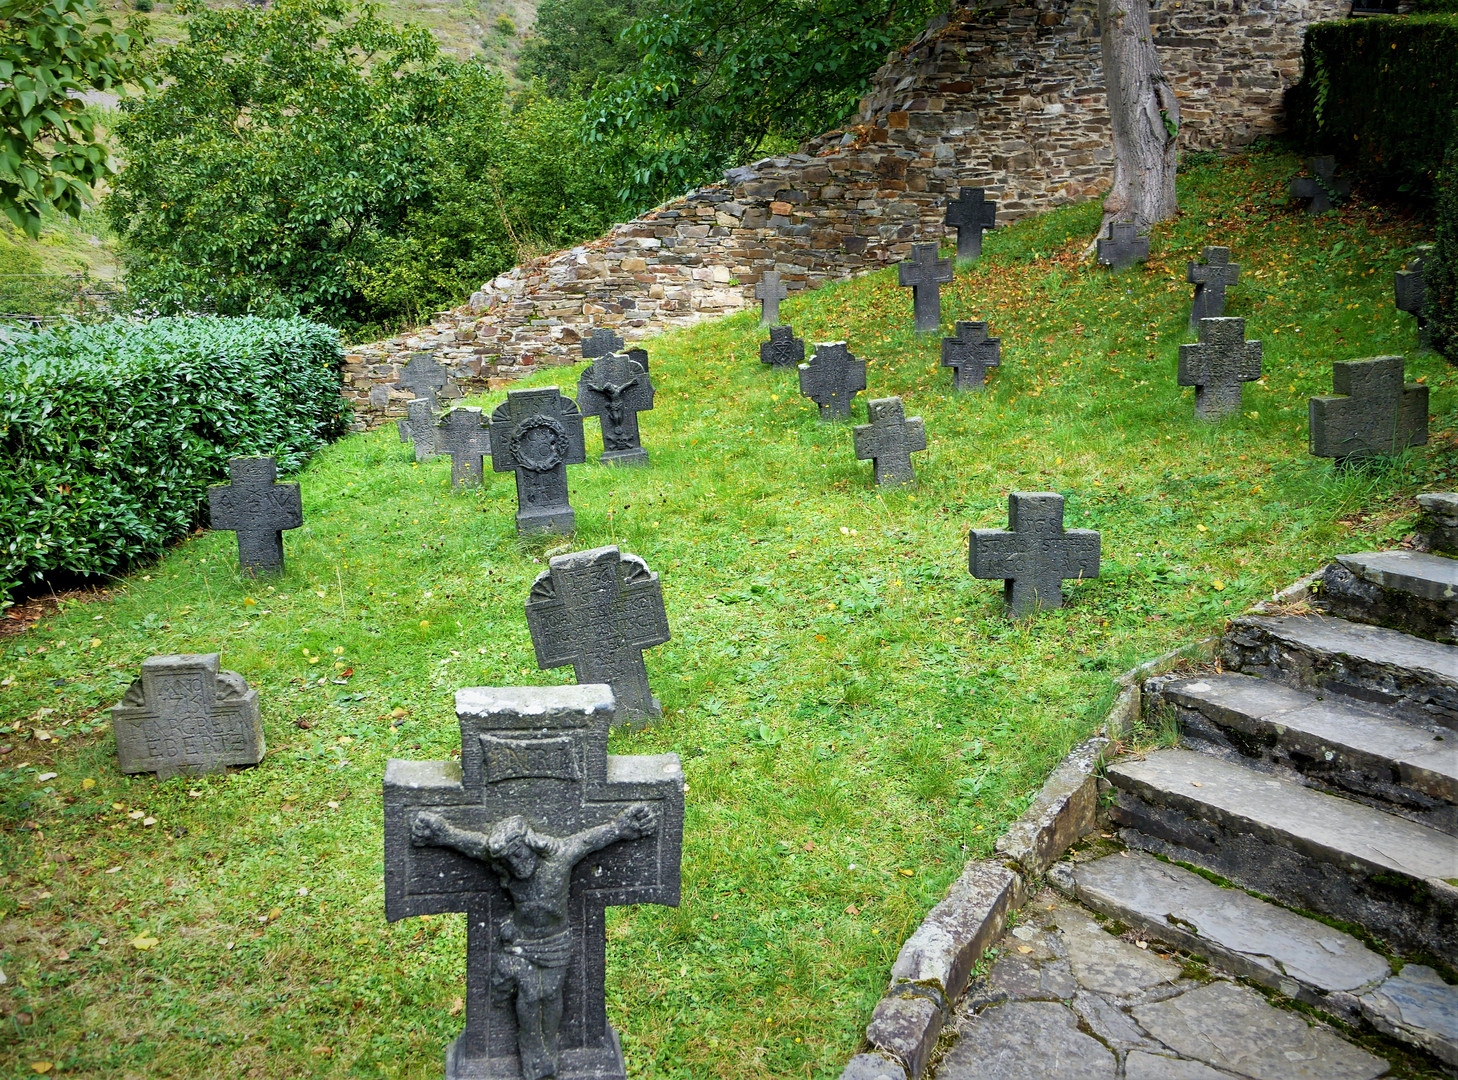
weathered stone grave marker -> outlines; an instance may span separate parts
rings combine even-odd
[[[805,353],[805,342],[794,336],[792,327],[784,325],[770,327],[770,340],[760,345],[760,357],[762,363],[774,367],[796,366],[803,362]]]
[[[953,389],[957,391],[979,392],[984,388],[987,370],[1001,363],[1001,340],[988,337],[988,323],[980,321],[957,321],[954,337],[943,337],[941,344],[941,365],[952,369],[954,377]]]
[[[1429,347],[1430,338],[1425,311],[1426,305],[1426,289],[1424,273],[1427,252],[1423,252],[1408,262],[1404,268],[1394,272],[1394,283],[1395,305],[1397,309],[1413,315],[1417,321],[1420,347]]]
[[[898,264],[898,280],[900,287],[912,287],[915,325],[916,332],[930,332],[939,330],[941,319],[940,286],[953,280],[952,260],[938,258],[938,245],[934,243],[912,244],[912,257]]]
[[[1177,385],[1195,387],[1195,414],[1201,420],[1215,420],[1240,412],[1242,384],[1261,378],[1263,349],[1261,342],[1244,340],[1245,321],[1242,317],[1202,318],[1200,325],[1200,339],[1198,343],[1179,345]]]
[[[436,449],[452,459],[451,487],[479,486],[484,478],[483,459],[491,455],[490,431],[480,407],[458,407],[448,412],[439,422],[436,433]]]
[[[1296,199],[1308,200],[1307,212],[1313,216],[1326,212],[1336,204],[1343,203],[1352,191],[1352,183],[1348,178],[1335,176],[1336,167],[1334,158],[1327,156],[1308,159],[1307,168],[1315,176],[1296,178],[1290,182],[1290,195]]]
[[[944,221],[945,227],[957,229],[956,257],[960,261],[974,262],[980,257],[983,231],[995,228],[997,203],[985,198],[985,188],[959,187],[957,198],[948,202]]]
[[[446,1080],[625,1080],[626,1072],[617,1034],[608,1023],[605,1006],[605,910],[612,905],[647,903],[678,906],[683,810],[683,774],[677,755],[609,756],[605,751],[615,703],[605,684],[578,686],[462,689],[455,695],[461,738],[460,762],[388,760],[384,782],[386,919],[464,911],[467,929],[465,1027],[444,1055]]]
[[[576,517],[568,501],[566,465],[585,463],[584,421],[573,399],[563,396],[556,386],[508,391],[508,399],[492,412],[490,431],[493,470],[498,472],[515,471],[519,508],[515,518],[519,533],[573,532]]]
[[[1117,272],[1138,263],[1147,261],[1150,253],[1149,237],[1138,235],[1136,223],[1127,221],[1110,222],[1108,236],[1097,240],[1097,260]]]
[[[1238,282],[1240,265],[1230,262],[1230,248],[1218,246],[1205,246],[1203,253],[1204,263],[1194,262],[1187,263],[1187,281],[1195,285],[1189,324],[1190,330],[1199,330],[1200,319],[1224,317],[1226,288]]]
[[[919,417],[905,418],[903,403],[899,396],[872,400],[868,404],[869,424],[856,426],[853,430],[854,450],[858,460],[874,460],[874,483],[889,486],[913,483],[916,479],[909,454],[927,450],[927,441],[923,420]]]
[[[438,407],[437,394],[445,387],[449,380],[448,374],[430,352],[417,352],[412,355],[397,380],[397,385],[409,391],[414,398],[427,400],[433,410]]]
[[[866,363],[850,353],[845,342],[817,343],[809,362],[799,365],[799,380],[801,392],[819,405],[819,418],[823,421],[849,418],[854,394],[866,389]]]
[[[1006,604],[1010,616],[1021,617],[1038,610],[1062,607],[1062,580],[1098,577],[1101,540],[1098,531],[1063,529],[1064,499],[1060,494],[1014,492],[1009,495],[1009,530],[973,529],[969,539],[970,572],[975,579],[1004,579]]]
[[[661,705],[650,689],[642,651],[669,641],[670,633],[658,575],[639,557],[610,546],[554,557],[533,583],[525,610],[539,668],[545,670],[571,663],[578,683],[606,683],[614,689],[618,723],[634,723],[661,716]]]
[[[779,303],[788,296],[787,288],[781,280],[779,271],[767,271],[762,274],[760,281],[754,287],[754,297],[762,302],[760,326],[771,326],[779,324]]]
[[[653,409],[654,389],[647,372],[627,355],[613,354],[596,358],[578,381],[578,405],[583,417],[598,416],[600,420],[604,450],[599,460],[603,464],[648,464],[648,455],[640,441],[638,413]]]
[[[1309,400],[1309,433],[1311,454],[1343,461],[1393,455],[1411,446],[1426,445],[1428,434],[1428,386],[1404,382],[1404,358],[1397,355],[1333,363],[1333,383],[1336,396],[1317,396]]]
[[[303,521],[300,488],[298,483],[276,484],[276,463],[273,457],[236,457],[229,460],[230,484],[209,486],[208,491],[211,529],[236,531],[241,571],[247,576],[282,572],[284,564],[282,531],[302,527]]]
[[[231,765],[253,765],[262,759],[266,750],[256,689],[250,688],[240,674],[221,670],[219,654],[157,655],[143,661],[140,678],[133,682],[123,697],[110,711],[121,773],[155,772],[158,779],[220,771]]]
[[[418,398],[410,401],[407,405],[407,415],[402,422],[409,433],[409,440],[402,435],[402,440],[412,442],[415,461],[419,463],[426,461],[439,452],[437,447],[438,419],[428,399]]]
[[[582,356],[586,359],[594,359],[598,357],[617,353],[622,351],[625,343],[622,337],[608,327],[599,327],[593,329],[589,336],[583,339],[581,346]]]

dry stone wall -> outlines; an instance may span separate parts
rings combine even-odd
[[[619,226],[596,241],[523,264],[489,282],[461,308],[438,314],[427,328],[353,350],[346,358],[344,392],[366,426],[403,414],[408,394],[392,386],[412,352],[431,351],[455,376],[446,394],[474,393],[541,366],[570,364],[581,358],[577,345],[593,326],[613,326],[629,341],[753,305],[752,288],[765,271],[776,270],[791,290],[808,288],[900,261],[915,241],[942,237],[944,204],[960,185],[987,187],[1003,223],[1046,208],[1098,196],[1109,185],[1113,159],[1100,70],[1096,0],[1038,0],[1018,7],[1005,0],[972,0],[937,20],[879,71],[853,125],[815,138],[800,154],[766,159],[728,173],[722,183],[699,189]],[[1183,145],[1196,149],[1234,148],[1280,130],[1283,92],[1298,79],[1302,33],[1311,22],[1347,16],[1351,0],[1155,0],[1151,18],[1162,63],[1181,100]]]

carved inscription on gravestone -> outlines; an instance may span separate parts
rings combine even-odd
[[[445,370],[429,352],[418,352],[413,354],[401,372],[397,385],[411,393],[413,399],[425,399],[433,410],[438,406],[438,395],[450,380]]]
[[[1117,271],[1147,260],[1150,253],[1149,237],[1139,235],[1134,222],[1110,222],[1108,236],[1097,240],[1097,260]]]
[[[1193,262],[1187,263],[1187,281],[1195,285],[1189,324],[1190,330],[1199,330],[1200,319],[1224,317],[1227,287],[1238,283],[1240,265],[1230,262],[1230,251],[1229,247],[1207,246],[1203,252],[1204,263]]]
[[[1242,317],[1202,318],[1200,325],[1200,342],[1180,345],[1177,378],[1178,385],[1195,387],[1195,413],[1202,420],[1215,420],[1240,412],[1242,384],[1261,378],[1263,348],[1260,341],[1244,340],[1245,321]]]
[[[858,460],[872,459],[874,463],[874,480],[877,485],[894,486],[914,482],[915,477],[910,454],[927,450],[927,442],[923,420],[919,417],[905,418],[903,403],[899,396],[881,399],[872,399],[868,405],[870,424],[856,426],[853,431],[855,453]]]
[[[957,321],[954,336],[943,338],[941,344],[941,365],[952,369],[954,376],[953,390],[964,392],[979,392],[984,388],[987,370],[1001,363],[1001,339],[988,337],[988,323],[979,321]]]
[[[914,324],[917,332],[931,332],[939,329],[941,320],[940,286],[953,280],[952,260],[938,258],[938,245],[934,243],[912,244],[912,258],[898,264],[898,282],[901,287],[909,287],[913,290]]]
[[[784,325],[770,327],[770,339],[760,345],[760,357],[762,364],[774,367],[797,366],[804,361],[805,349],[805,341],[794,336],[792,327]]]
[[[272,457],[236,457],[229,461],[230,484],[210,486],[208,492],[211,529],[236,531],[241,571],[247,576],[281,572],[284,566],[283,531],[300,527],[303,523],[301,498],[299,484],[276,484],[276,463]]]
[[[1014,492],[1009,495],[1009,530],[975,529],[971,532],[969,550],[971,576],[976,578],[1004,580],[1007,613],[1020,618],[1037,610],[1062,607],[1062,580],[1098,577],[1101,535],[1093,530],[1063,530],[1064,499],[1060,494],[1045,492],[1032,493]]]
[[[160,780],[179,774],[197,774],[219,771],[230,765],[255,765],[266,753],[257,695],[236,672],[220,670],[219,654],[178,654],[153,656],[142,662],[141,677],[132,683],[121,701],[110,710],[120,769],[124,773],[154,772]]]
[[[482,409],[478,407],[460,406],[447,413],[437,426],[435,444],[437,451],[452,458],[451,484],[453,488],[481,485],[484,478],[483,459],[491,455],[490,431],[484,420]]]
[[[1318,396],[1309,400],[1310,451],[1314,455],[1343,461],[1396,454],[1409,447],[1426,444],[1428,436],[1428,386],[1404,382],[1404,360],[1400,355],[1333,363],[1333,380],[1336,396]]]
[[[577,402],[583,417],[600,417],[604,451],[599,460],[604,464],[648,464],[648,452],[641,446],[638,413],[653,409],[654,389],[647,371],[628,355],[615,354],[596,358],[579,379]]]
[[[817,343],[809,362],[799,366],[800,391],[818,405],[820,421],[826,421],[849,418],[853,399],[856,393],[866,389],[866,363],[850,353],[845,342]]]
[[[519,509],[515,517],[518,531],[524,534],[545,532],[572,533],[576,517],[568,501],[566,466],[585,462],[585,444],[582,417],[573,399],[563,396],[556,386],[508,391],[508,399],[492,412],[490,435],[493,470],[498,472],[515,471]]]

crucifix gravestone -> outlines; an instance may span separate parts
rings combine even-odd
[[[1099,238],[1097,242],[1097,260],[1117,271],[1147,260],[1150,253],[1150,244],[1148,236],[1139,236],[1135,222],[1110,222],[1108,237]]]
[[[415,459],[417,463],[427,461],[437,453],[438,419],[428,399],[418,398],[407,403],[407,415],[404,422],[410,434]]]
[[[869,424],[856,426],[853,430],[854,450],[858,460],[873,459],[875,484],[891,486],[912,483],[916,479],[909,454],[927,450],[927,441],[923,422],[921,417],[905,418],[902,400],[898,396],[872,400],[868,403]]]
[[[1000,365],[1000,339],[988,338],[988,323],[979,321],[957,321],[954,336],[943,338],[941,344],[941,365],[953,369],[955,391],[979,392],[984,388],[987,369]]]
[[[985,188],[960,187],[957,198],[947,204],[944,226],[957,229],[957,246],[956,255],[958,260],[974,261],[980,257],[983,231],[995,228],[997,203],[985,199]]]
[[[622,337],[608,327],[599,327],[592,330],[591,334],[583,340],[581,347],[582,356],[586,359],[594,359],[601,356],[610,355],[622,351],[625,343]]]
[[[525,608],[538,665],[543,671],[571,663],[578,683],[606,683],[612,687],[617,704],[617,723],[634,723],[661,716],[661,708],[648,683],[642,650],[668,642],[670,634],[659,578],[640,557],[610,546],[553,557],[548,568],[534,580]]]
[[[480,408],[463,406],[450,410],[439,422],[435,435],[437,451],[452,458],[451,484],[453,488],[480,485],[484,480],[483,458],[491,456],[490,430]]]
[[[271,457],[235,457],[229,461],[230,484],[210,486],[208,492],[211,529],[236,531],[241,569],[245,575],[282,572],[284,563],[282,530],[301,528],[303,521],[299,484],[276,484],[276,461]]]
[[[1289,189],[1292,197],[1308,201],[1307,212],[1313,216],[1318,215],[1332,208],[1334,204],[1344,202],[1351,192],[1352,184],[1349,179],[1335,177],[1335,162],[1333,157],[1317,157],[1308,159],[1307,166],[1313,177],[1302,177],[1292,180]]]
[[[765,271],[754,288],[754,297],[761,301],[761,326],[771,326],[779,323],[779,303],[788,296],[787,288],[782,282],[778,271]]]
[[[570,534],[575,526],[575,515],[568,501],[566,465],[586,462],[583,419],[573,399],[563,396],[556,386],[508,391],[508,398],[491,413],[490,441],[494,472],[515,471],[519,508],[515,518],[519,533],[557,532]]]
[[[823,421],[850,418],[852,400],[855,394],[866,389],[866,363],[850,354],[845,342],[817,343],[809,362],[799,365],[799,379],[801,392],[819,406],[819,419]]]
[[[1336,396],[1318,396],[1309,400],[1310,451],[1314,456],[1329,457],[1342,461],[1397,454],[1411,446],[1426,445],[1428,434],[1428,386],[1404,383],[1404,360],[1400,355],[1333,363],[1333,384]]]
[[[1203,252],[1204,263],[1193,262],[1187,263],[1187,281],[1195,285],[1189,324],[1190,330],[1199,330],[1200,319],[1224,317],[1226,287],[1237,283],[1240,270],[1239,264],[1230,263],[1230,248],[1218,246],[1206,246]]]
[[[263,759],[265,748],[257,692],[236,672],[220,670],[219,654],[154,655],[143,661],[140,678],[133,682],[123,697],[110,711],[120,770],[125,773],[155,772],[158,779],[220,771],[231,765],[252,765]]]
[[[760,345],[760,358],[762,363],[773,367],[796,366],[804,361],[805,345],[803,339],[795,338],[792,327],[784,325],[770,327],[770,340]]]
[[[1195,412],[1199,419],[1214,420],[1240,412],[1242,383],[1261,378],[1263,349],[1260,341],[1244,340],[1245,321],[1242,317],[1202,318],[1200,325],[1200,339],[1198,343],[1179,345],[1177,385],[1195,387]]]
[[[1063,530],[1064,497],[1055,493],[1011,493],[1009,497],[1009,530],[973,529],[970,535],[969,556],[972,577],[1004,580],[1008,614],[1019,618],[1040,608],[1051,609],[1063,606],[1062,580],[1098,577],[1101,535],[1093,530]]]
[[[415,399],[426,399],[434,410],[438,405],[437,398],[438,393],[447,383],[449,378],[445,370],[429,352],[418,352],[413,354],[398,378],[397,385],[409,391]]]
[[[953,280],[952,260],[938,258],[938,245],[934,243],[912,244],[912,258],[898,264],[898,282],[901,287],[912,287],[915,329],[919,333],[939,330],[941,319],[940,286]]]
[[[684,777],[677,755],[610,756],[605,752],[615,704],[609,686],[591,684],[579,686],[462,689],[455,696],[461,736],[460,762],[388,760],[384,780],[385,912],[389,922],[418,915],[463,911],[467,920],[465,1026],[445,1052],[445,1080],[626,1080],[619,1037],[607,1021],[604,992],[606,961],[605,911],[608,906],[643,903],[679,904]]]
[[[648,464],[648,455],[641,445],[637,413],[653,409],[654,389],[647,372],[627,355],[615,354],[596,358],[579,379],[577,402],[583,417],[598,416],[600,420],[604,449],[599,461],[604,464]]]

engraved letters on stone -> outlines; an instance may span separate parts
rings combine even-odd
[[[1193,262],[1187,263],[1187,281],[1195,285],[1189,324],[1191,330],[1199,330],[1200,319],[1224,317],[1226,288],[1238,282],[1240,265],[1230,262],[1230,248],[1218,246],[1205,246],[1203,253],[1204,263]]]
[[[760,355],[761,363],[773,367],[784,367],[797,366],[804,361],[805,349],[805,341],[794,336],[792,327],[784,325],[770,327],[770,339],[760,345]]]
[[[910,454],[927,450],[927,442],[923,420],[919,417],[905,418],[903,403],[899,396],[872,400],[868,404],[869,424],[856,426],[853,431],[855,453],[858,460],[872,459],[874,463],[874,480],[877,485],[893,486],[913,483],[915,478]]]
[[[578,405],[583,417],[600,417],[604,451],[599,460],[604,464],[648,464],[648,454],[641,445],[637,413],[653,409],[654,391],[648,372],[628,355],[611,354],[596,358],[580,377],[578,387]]]
[[[515,518],[519,534],[548,532],[571,533],[575,526],[575,515],[568,501],[566,465],[586,462],[583,419],[572,399],[562,395],[556,386],[508,391],[507,400],[492,412],[490,433],[493,470],[498,472],[515,471],[519,508]]]
[[[943,338],[941,344],[941,365],[952,369],[954,376],[953,390],[963,392],[979,392],[984,388],[987,370],[1001,363],[1001,338],[988,338],[988,323],[979,321],[957,321],[954,336]]]
[[[476,407],[458,406],[446,414],[438,424],[435,438],[437,451],[452,458],[451,484],[453,488],[480,485],[484,478],[483,458],[491,455],[490,430],[484,419],[482,409]]]
[[[237,457],[229,460],[231,484],[209,486],[208,491],[211,529],[236,531],[241,571],[246,576],[282,572],[284,563],[282,531],[301,527],[303,522],[299,484],[276,484],[276,461],[270,457]]]
[[[404,420],[405,427],[409,431],[416,463],[423,463],[438,453],[437,440],[438,432],[437,428],[438,420],[428,399],[413,399],[407,405],[407,416]]]
[[[767,271],[762,274],[760,281],[754,287],[754,297],[762,302],[760,326],[771,326],[779,324],[779,303],[789,295],[778,271]]]
[[[912,258],[898,264],[898,282],[901,287],[912,287],[913,293],[915,331],[920,332],[931,332],[939,330],[941,319],[940,286],[953,280],[952,260],[938,258],[938,245],[934,243],[912,244]]]
[[[1007,612],[1016,618],[1028,615],[1040,608],[1051,609],[1063,606],[1062,580],[1098,577],[1101,537],[1095,530],[1063,530],[1064,498],[1056,493],[1011,493],[1009,497],[1009,530],[973,529],[970,535],[969,555],[971,576],[979,579],[1004,579]]]
[[[1404,359],[1398,355],[1333,363],[1333,380],[1336,396],[1318,396],[1309,400],[1310,453],[1343,461],[1398,454],[1406,448],[1426,444],[1428,436],[1428,386],[1404,382]]]
[[[117,747],[121,773],[154,772],[160,780],[179,774],[193,775],[219,771],[230,765],[254,765],[264,757],[265,746],[257,694],[236,672],[220,670],[219,654],[179,654],[152,656],[143,662],[140,676],[110,711]]]
[[[817,343],[809,362],[799,365],[799,378],[801,393],[813,400],[819,407],[819,420],[826,421],[849,418],[854,394],[866,389],[866,363],[850,353],[845,342]]]
[[[1262,342],[1244,340],[1245,321],[1242,317],[1202,318],[1199,343],[1179,345],[1177,385],[1195,387],[1195,415],[1202,420],[1216,420],[1240,412],[1242,383],[1260,379],[1262,369]]]
[[[1097,260],[1117,271],[1147,260],[1150,253],[1149,237],[1139,235],[1134,222],[1110,222],[1108,236],[1097,240]]]

